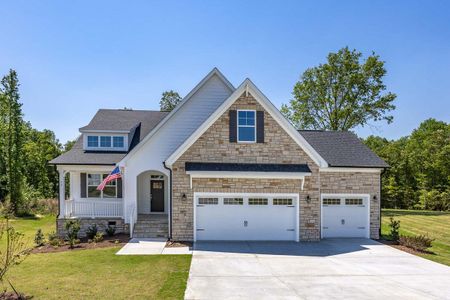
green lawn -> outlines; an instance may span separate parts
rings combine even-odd
[[[419,211],[413,210],[382,209],[382,235],[389,235],[389,219],[391,216],[400,221],[400,233],[406,235],[411,235],[426,234],[435,239],[430,250],[435,254],[421,254],[422,257],[450,266],[450,212]]]
[[[10,224],[14,227],[16,231],[23,233],[25,235],[25,239],[28,243],[33,244],[34,242],[34,237],[36,232],[38,228],[42,229],[46,239],[48,234],[48,233],[52,232],[56,230],[56,217],[53,215],[46,215],[48,216],[32,217],[20,218],[10,219]],[[1,242],[4,243],[4,238]]]
[[[115,256],[120,247],[86,250],[78,250],[55,253],[31,254],[21,265],[13,266],[7,276],[17,290],[38,299],[179,299],[183,298],[189,271],[191,259],[190,255],[121,256]],[[46,235],[55,229],[55,217],[46,217],[37,219],[27,218],[16,219],[11,221],[17,231],[23,232],[28,240],[32,241],[37,228],[43,229]]]

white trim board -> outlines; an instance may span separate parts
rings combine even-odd
[[[234,86],[230,83],[222,73],[216,67],[206,75],[183,99],[164,119],[159,122],[157,126],[150,131],[143,139],[143,140],[138,143],[117,165],[121,166],[125,166],[126,163],[131,156],[144,146],[167,121],[172,118],[173,115],[176,114],[181,107],[190,100],[195,93],[208,82],[208,80],[214,76],[214,75],[218,76],[229,89],[232,93],[235,89]]]
[[[230,96],[227,100],[225,100],[213,114],[211,114],[209,118],[179,147],[170,155],[166,161],[166,163],[170,168],[182,154],[193,145],[198,138],[225,113],[228,108],[245,92],[250,92],[254,97],[263,107],[280,125],[291,137],[311,158],[319,167],[328,167],[327,163],[319,154],[293,126],[286,119],[281,113],[259,89],[254,84],[248,77]]]
[[[286,172],[245,172],[223,171],[185,171],[190,177],[190,187],[192,190],[192,179],[195,178],[249,178],[256,179],[260,178],[279,179],[298,179],[302,180],[300,187],[302,191],[304,188],[305,176],[310,176],[312,173]]]
[[[320,167],[319,172],[351,172],[370,173],[379,173],[384,169],[380,168],[365,168],[353,167],[355,168],[347,167],[329,167],[327,168],[321,168]]]

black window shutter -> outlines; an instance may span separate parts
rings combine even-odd
[[[86,184],[86,173],[80,173],[80,192],[81,198],[86,198],[86,189],[87,191]]]
[[[230,110],[229,113],[229,142],[232,143],[236,143],[237,141],[237,111],[235,110]]]
[[[123,179],[119,178],[117,180],[117,198],[122,198],[122,180]]]
[[[256,139],[257,143],[264,143],[264,111],[257,111],[257,120],[256,125],[257,123]]]

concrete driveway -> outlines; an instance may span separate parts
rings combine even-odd
[[[450,268],[404,252],[368,239],[338,239],[334,240],[324,240],[318,243],[262,242],[203,242],[195,244],[192,263],[185,298],[192,299],[347,299],[450,299]]]

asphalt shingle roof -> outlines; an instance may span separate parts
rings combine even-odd
[[[144,138],[169,112],[138,110],[128,110],[100,109],[88,125],[79,129],[82,130],[104,130],[131,131],[133,137],[131,143],[130,150]],[[87,165],[113,165],[120,161],[126,154],[126,152],[96,151],[85,151],[83,148],[83,142],[80,135],[71,150],[50,161],[51,164]]]
[[[346,131],[319,131],[299,130],[300,133],[315,150],[326,160],[330,167],[372,167],[385,168],[390,166],[380,158],[363,143],[354,133]]]

